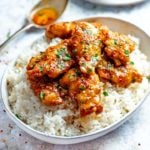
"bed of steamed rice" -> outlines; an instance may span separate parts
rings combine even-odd
[[[30,85],[27,79],[26,72],[26,66],[28,62],[31,57],[46,49],[50,45],[55,45],[60,39],[55,39],[49,44],[45,41],[43,37],[35,42],[18,57],[17,61],[13,67],[9,71],[7,79],[8,79],[9,102],[13,113],[28,125],[35,129],[51,135],[68,136],[72,136],[84,134],[92,132],[108,126],[121,118],[129,112],[133,110],[141,99],[144,97],[150,87],[150,85],[146,77],[146,76],[150,75],[150,62],[148,62],[146,56],[139,51],[137,46],[135,51],[130,55],[131,59],[134,63],[135,68],[144,76],[142,83],[136,83],[132,84],[127,88],[117,88],[111,85],[112,84],[107,84],[108,88],[107,87],[108,96],[100,95],[104,107],[104,111],[99,115],[96,116],[92,114],[86,117],[82,118],[79,117],[79,111],[75,109],[73,101],[69,100],[65,101],[65,103],[59,106],[52,107],[48,107],[41,104],[40,100],[36,97],[30,87]],[[134,39],[138,44],[138,40],[134,38]]]

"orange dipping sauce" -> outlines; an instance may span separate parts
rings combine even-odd
[[[52,7],[48,8],[43,8],[39,10],[33,15],[32,19],[35,24],[42,26],[48,25],[49,24],[56,20],[58,17],[58,13],[55,8],[50,8]]]

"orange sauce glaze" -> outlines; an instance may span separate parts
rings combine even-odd
[[[58,13],[55,8],[49,7],[47,8],[43,8],[39,10],[33,15],[32,19],[35,24],[43,26],[47,25],[51,23],[57,19],[58,15]]]

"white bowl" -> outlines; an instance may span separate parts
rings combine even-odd
[[[85,0],[91,2],[92,3],[105,5],[118,6],[123,6],[126,5],[124,6],[128,5],[132,5],[144,2],[146,0]]]
[[[18,126],[29,134],[33,136],[38,139],[45,141],[49,143],[58,144],[69,144],[78,143],[91,140],[97,138],[106,134],[115,129],[125,122],[127,120],[128,120],[144,101],[146,97],[148,94],[143,97],[140,102],[133,111],[130,112],[118,121],[105,128],[101,129],[91,133],[79,136],[68,137],[56,136],[48,135],[39,131],[36,130],[27,125],[17,118],[12,112],[9,105],[8,99],[7,80],[7,70],[6,70],[3,76],[1,84],[1,91],[2,99],[8,115]],[[136,26],[132,24],[122,20],[114,18],[108,17],[94,17],[90,18],[84,19],[81,20],[88,21],[96,21],[108,26],[111,30],[121,32],[119,33],[129,34],[139,38],[141,41],[141,43],[140,48],[142,52],[150,58],[150,53],[149,49],[150,41],[150,37],[143,31]],[[12,65],[9,65],[9,67],[12,67]]]

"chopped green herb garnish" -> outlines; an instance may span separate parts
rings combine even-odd
[[[125,56],[129,56],[129,50],[124,50],[124,53],[127,55]]]
[[[88,68],[87,72],[89,75],[92,71],[92,69],[90,68]]]
[[[70,55],[68,54],[66,54],[64,58],[63,59],[63,60],[68,61],[72,59]]]
[[[150,76],[145,77],[147,78],[148,82],[150,82]]]
[[[59,59],[60,58],[62,54],[61,50],[60,52],[59,50],[56,55]]]
[[[95,54],[95,57],[98,57],[98,54]]]
[[[43,67],[41,65],[39,68],[40,73],[41,72],[43,71]]]
[[[99,44],[101,45],[102,44],[102,40],[99,40]]]
[[[61,70],[62,69],[66,66],[65,65],[62,61],[62,63],[59,63],[58,66]]]
[[[73,80],[71,79],[75,79],[77,75],[75,74],[70,74],[69,76],[68,74],[68,79]]]
[[[69,74],[68,79],[72,80],[74,76],[75,75],[70,75]]]
[[[86,89],[85,86],[80,86],[79,89],[81,90],[85,90]]]
[[[95,61],[98,61],[99,60],[99,56],[100,55],[96,54],[92,57]]]
[[[134,65],[134,62],[132,61],[129,62],[131,63],[129,64]]]
[[[45,94],[42,90],[40,93],[40,98],[41,100],[44,99]]]
[[[15,116],[19,119],[21,119],[21,116],[19,114],[15,114]]]
[[[117,39],[114,39],[114,44],[117,45]]]
[[[108,96],[108,92],[104,91],[103,94],[104,96]]]
[[[86,65],[87,64],[83,63],[80,65],[85,67]]]
[[[65,61],[71,60],[72,59],[70,55],[68,54],[66,49],[65,48],[61,48],[57,53],[56,56],[59,58],[61,58]]]
[[[62,57],[63,53],[64,54],[66,50],[65,48],[59,48],[61,49],[57,52],[56,56],[59,58]]]
[[[85,50],[83,50],[83,54],[86,54],[88,52]]]
[[[92,31],[87,29],[83,30],[87,33],[86,34],[90,35],[91,33],[92,35]]]

